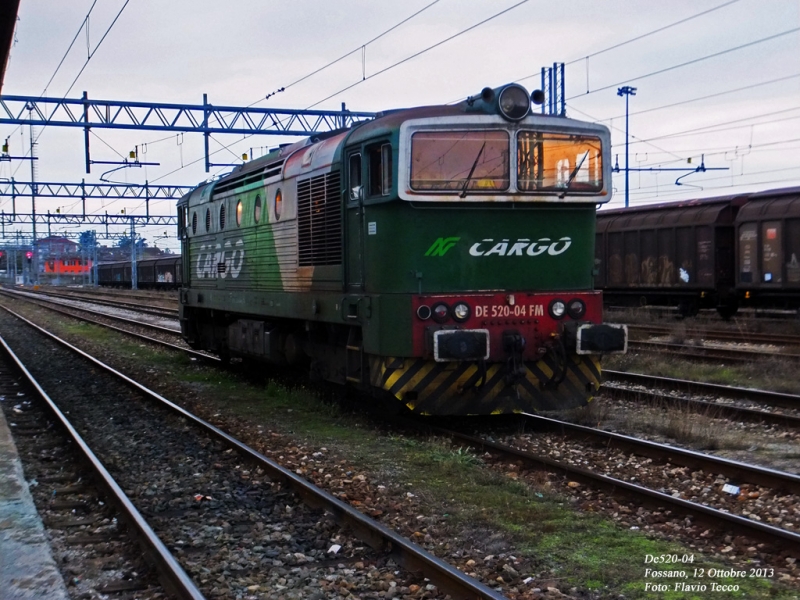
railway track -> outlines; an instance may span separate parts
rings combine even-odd
[[[711,417],[737,421],[760,422],[800,429],[800,397],[791,395],[759,390],[722,386],[629,373],[610,371],[604,371],[607,383],[601,387],[601,391],[611,397],[663,407],[678,407]],[[713,395],[716,400],[706,400],[678,395],[673,395],[647,388],[660,386],[666,383],[675,385],[670,390],[683,394],[694,394]],[[610,382],[635,385],[635,388],[609,384]],[[739,398],[745,405],[733,403],[732,398]],[[780,412],[787,409],[791,412]]]
[[[655,495],[650,501],[650,505],[654,505],[659,503],[660,496]],[[694,517],[698,522],[704,522],[705,517],[702,515]],[[619,489],[616,488],[614,483],[608,483],[605,489],[609,489],[608,486],[614,487],[614,489]],[[157,343],[163,343],[161,340],[153,339],[151,340]],[[686,386],[685,385],[692,382],[682,382],[682,385]],[[676,460],[672,464],[682,464]],[[550,471],[553,473],[558,473],[557,469]],[[677,514],[677,510],[675,510],[670,512],[674,513],[672,514]],[[655,509],[654,513],[658,513],[659,511]],[[591,484],[586,483],[586,486],[589,486]],[[676,383],[676,385],[681,385],[681,383]],[[698,534],[703,532],[698,530]],[[723,388],[726,386],[717,386]],[[576,475],[573,479],[577,479]],[[744,390],[743,393],[749,390]],[[562,473],[561,477],[565,476]],[[622,374],[623,376],[628,374]],[[586,489],[585,487],[581,489]],[[734,476],[733,474],[730,476]]]
[[[722,348],[710,346],[698,346],[690,344],[681,344],[662,342],[635,340],[628,340],[628,349],[652,352],[668,353],[676,355],[682,358],[689,358],[707,361],[725,361],[748,362],[761,359],[773,359],[777,357],[785,360],[800,361],[800,354],[769,351],[759,351],[739,349]]]
[[[621,306],[605,305],[604,310],[607,317],[620,318],[615,315],[624,316],[632,311],[641,314],[645,314],[652,318],[685,321],[689,318],[684,318],[675,307],[649,305],[645,306]],[[740,308],[734,319],[738,322],[745,321],[752,321],[760,323],[769,323],[784,324],[797,320],[799,311],[795,310]],[[695,319],[707,320],[720,322],[724,321],[715,309],[701,309]]]
[[[770,406],[800,410],[800,396],[785,393],[734,386],[729,386],[717,384],[626,372],[604,369],[603,373],[607,381],[652,386],[662,389],[693,394],[722,396],[726,398],[736,398],[766,404]]]
[[[63,405],[78,430],[100,447],[122,489],[128,489],[167,547],[171,548],[204,593],[218,595],[223,587],[239,594],[259,589],[288,589],[287,582],[300,587],[299,580],[330,580],[331,571],[340,572],[339,563],[347,563],[349,572],[333,577],[353,593],[372,593],[395,561],[408,571],[394,578],[400,586],[410,586],[426,577],[441,591],[458,598],[503,598],[500,594],[466,575],[324,491],[199,418],[9,310],[4,310],[48,339],[35,343],[21,325],[9,326],[8,315],[4,327],[32,360],[46,352],[49,366],[38,375],[59,391],[55,401]],[[103,372],[92,377],[90,393],[84,380],[68,382],[63,371],[56,376],[53,365],[89,360],[92,369]],[[361,541],[331,529],[330,519],[354,532]],[[332,538],[342,539],[336,554],[328,559],[326,551]],[[265,563],[264,548],[282,548]],[[234,554],[236,569],[225,568],[218,563],[228,564]],[[302,577],[292,576],[288,567],[301,569]],[[365,551],[363,542],[374,548],[378,555]]]
[[[778,555],[784,550],[796,554],[800,549],[800,534],[789,528],[783,528],[766,522],[770,509],[761,510],[761,515],[747,511],[745,503],[737,503],[739,490],[745,489],[749,500],[770,496],[776,498],[776,506],[799,506],[800,476],[780,472],[643,440],[534,415],[522,415],[525,427],[539,432],[544,430],[555,431],[580,446],[568,460],[563,457],[564,451],[552,452],[530,443],[533,439],[541,441],[539,434],[524,442],[517,436],[510,436],[513,442],[502,442],[449,429],[432,427],[432,431],[449,437],[459,444],[465,444],[500,457],[506,462],[522,461],[529,468],[549,471],[568,481],[590,486],[611,495],[622,495],[642,504],[666,511],[680,519],[687,515],[714,528],[719,535],[729,534],[746,536],[772,546],[769,552]],[[655,459],[672,470],[676,464],[687,468],[682,475],[694,484],[692,472],[700,473],[711,481],[720,473],[736,484],[737,495],[731,500],[723,494],[716,494],[719,501],[715,503],[713,495],[701,501],[688,500],[682,492],[667,493],[663,490],[673,484],[655,476],[656,483],[638,483],[636,479],[647,479],[640,468],[645,459]],[[602,458],[613,446],[642,456],[634,475],[611,476],[615,468]],[[583,447],[587,440],[600,447],[601,451],[594,456]],[[749,492],[757,487],[758,492]]]
[[[52,545],[57,549],[66,565],[65,580],[84,597],[92,597],[96,594],[114,594],[116,598],[138,598],[143,591],[151,598],[171,596],[183,599],[203,599],[202,595],[76,429],[4,340],[0,337],[1,372],[0,377],[0,396],[4,401],[2,407],[11,426],[38,509],[48,530]],[[143,563],[142,557],[147,557],[150,565]]]
[[[177,306],[178,302],[178,294],[177,290],[169,292],[139,291],[124,290],[105,287],[88,287],[82,288],[58,286],[48,286],[44,288],[39,288],[39,291],[51,291],[68,295],[83,299],[89,299],[101,297],[114,299],[131,300],[142,302],[154,302],[160,304],[172,305]]]
[[[90,294],[59,293],[55,292],[38,290],[39,291],[29,291],[27,290],[23,293],[28,294],[73,301],[84,302],[118,308],[125,308],[142,313],[159,317],[177,319],[178,315],[178,311],[177,306],[174,308],[152,306],[148,307],[143,305],[143,301],[152,303],[154,299],[145,300],[137,302],[127,302],[116,299],[110,300],[106,300]]]
[[[681,337],[696,340],[710,340],[727,341],[737,343],[785,345],[790,346],[800,346],[800,336],[763,333],[754,333],[742,331],[730,331],[700,327],[689,327],[680,332]],[[663,337],[674,335],[675,327],[666,326],[633,324],[628,326],[629,333],[641,336],[654,336]]]
[[[176,322],[175,327],[169,327],[102,311],[97,311],[81,306],[66,304],[58,300],[53,300],[29,295],[25,293],[0,289],[0,295],[16,298],[20,298],[58,313],[70,316],[83,321],[105,326],[109,325],[103,322],[84,317],[74,311],[129,325],[137,328],[146,329],[168,335],[174,336],[182,343],[179,329]],[[115,329],[127,333],[129,330]],[[133,311],[135,309],[125,309]]]

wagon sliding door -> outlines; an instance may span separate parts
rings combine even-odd
[[[779,284],[783,282],[782,273],[782,265],[783,261],[782,252],[782,223],[779,221],[766,221],[761,224],[762,229],[761,234],[762,245],[761,252],[763,283],[768,284]]]

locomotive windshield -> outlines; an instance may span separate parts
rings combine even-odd
[[[531,131],[520,131],[517,137],[517,186],[520,192],[566,191],[600,192],[603,186],[603,172],[601,142],[599,138],[583,136]]]
[[[460,192],[469,190],[482,191],[501,191],[509,189],[509,134],[504,131],[436,131],[432,132],[415,132],[412,137],[410,185],[413,190],[422,191],[447,191]]]
[[[461,197],[485,194],[489,195],[527,193],[555,195],[562,199],[566,194],[594,194],[603,192],[602,140],[596,136],[527,130],[518,131],[515,137],[503,130],[440,130],[433,131],[417,131],[411,135],[410,170],[410,190],[438,194],[457,194]],[[509,157],[516,154],[516,172],[512,176]]]

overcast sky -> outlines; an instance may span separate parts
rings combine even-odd
[[[800,3],[795,0],[635,0],[546,2],[542,0],[407,0],[401,3],[378,0],[293,1],[247,0],[128,0],[21,0],[16,34],[3,87],[3,94],[79,98],[84,90],[94,99],[201,104],[204,92],[217,105],[338,109],[344,101],[349,109],[370,111],[457,101],[486,87],[518,81],[531,90],[539,87],[539,70],[556,62],[566,62],[567,115],[604,124],[612,129],[613,153],[625,167],[625,99],[617,95],[618,86],[636,86],[636,96],[629,96],[631,168],[696,168],[705,154],[705,166],[730,170],[695,173],[674,182],[684,171],[630,172],[631,205],[800,185]],[[203,171],[203,135],[101,130],[91,135],[92,160],[120,160],[137,145],[140,160],[160,165],[117,170],[106,178],[122,182],[193,185],[230,168]],[[55,182],[100,181],[105,165],[93,165],[91,175],[85,175],[83,133],[80,129],[50,128],[37,131],[37,181]],[[211,140],[212,162],[232,163],[245,151],[260,156],[265,148],[292,140],[270,136],[215,135]],[[2,126],[0,136],[10,138],[12,156],[28,153],[30,129]],[[136,201],[89,202],[89,211],[144,213]],[[0,177],[31,181],[29,161],[0,162]],[[79,212],[81,206],[64,200],[38,199],[36,212]],[[165,228],[147,228],[142,232],[149,242],[178,249],[176,240],[158,240]],[[624,173],[615,174],[613,207],[623,205],[625,193]],[[152,204],[151,214],[174,214],[174,201]],[[354,54],[298,83],[293,83],[354,49]],[[378,40],[370,41],[420,10],[418,14]],[[0,208],[10,213],[10,200],[4,199]],[[423,50],[461,32],[465,32],[427,51]],[[470,30],[463,31],[506,10],[510,10]],[[22,199],[16,210],[30,212]],[[283,87],[287,89],[265,100],[266,95]]]

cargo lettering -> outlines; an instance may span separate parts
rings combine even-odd
[[[496,318],[519,317],[535,317],[544,316],[544,304],[518,305],[520,304],[512,305],[503,304],[501,305],[481,305],[475,306],[475,317],[480,318]]]
[[[551,256],[556,256],[565,252],[571,245],[571,237],[564,237],[552,242],[550,238],[541,238],[535,242],[525,238],[517,240],[511,243],[509,239],[504,239],[497,242],[493,239],[486,239],[472,245],[469,250],[469,254],[473,256],[521,256],[525,255],[533,257],[546,253]]]
[[[201,244],[196,266],[196,271],[198,279],[213,278],[225,279],[229,274],[233,279],[238,278],[244,265],[245,250],[243,240],[239,239],[234,245],[231,241],[225,241],[224,248],[219,244]]]

